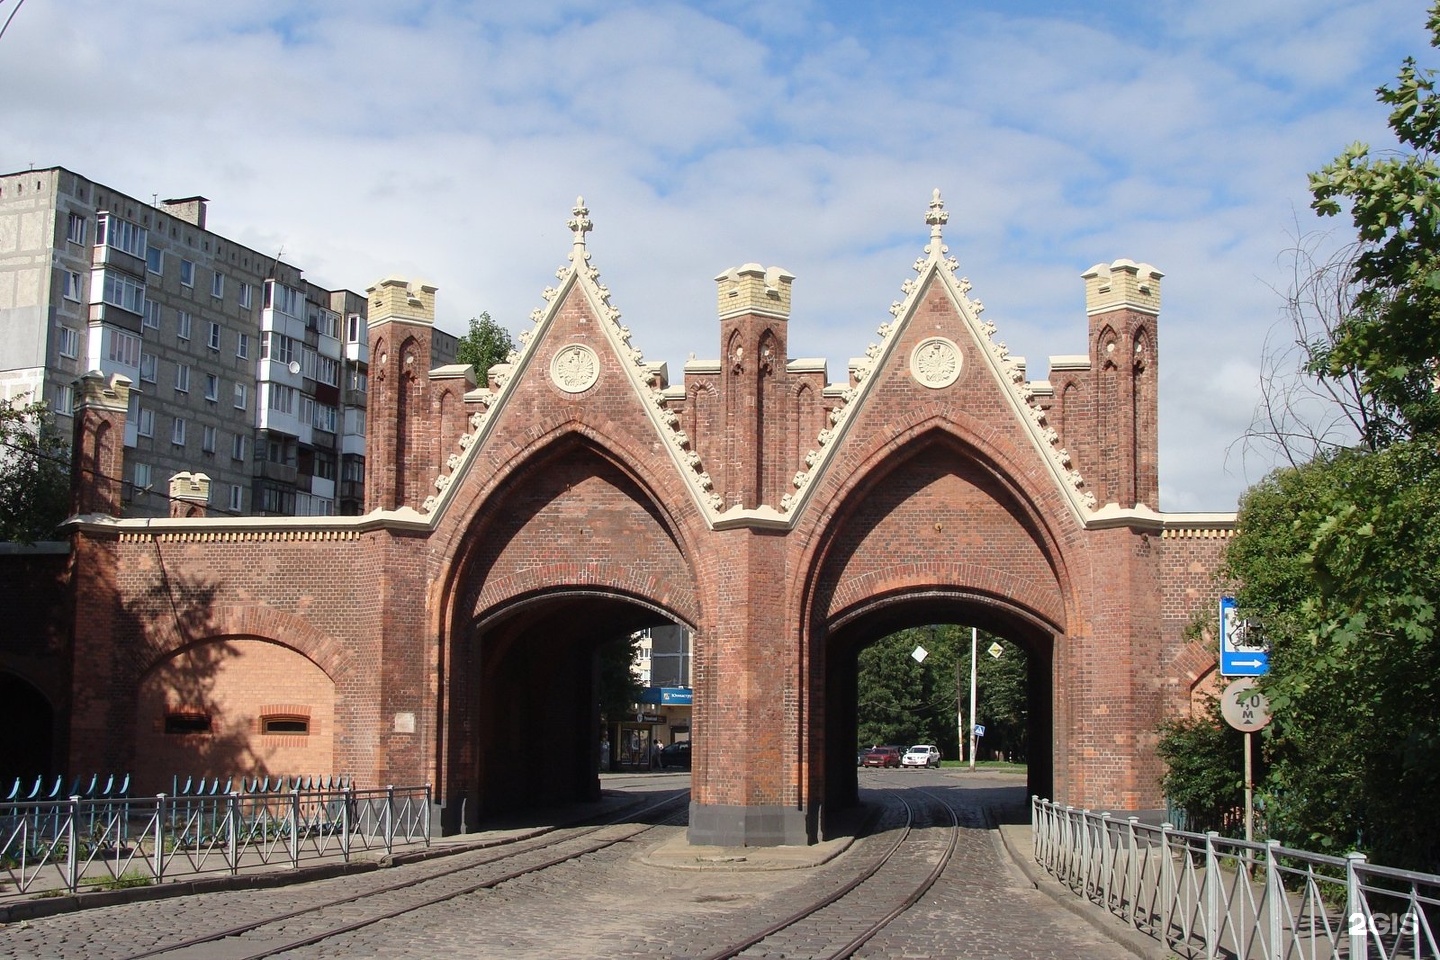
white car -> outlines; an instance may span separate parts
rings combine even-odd
[[[911,746],[903,756],[901,761],[902,767],[934,767],[938,768],[940,764],[941,754],[937,746],[925,744]]]

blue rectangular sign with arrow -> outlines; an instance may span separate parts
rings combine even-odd
[[[1237,677],[1255,677],[1268,675],[1269,670],[1269,648],[1261,637],[1258,625],[1239,617],[1234,597],[1220,597],[1220,672],[1222,676]]]

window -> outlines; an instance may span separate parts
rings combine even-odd
[[[194,262],[182,258],[180,266],[180,279],[183,286],[190,287],[194,287]]]
[[[331,433],[337,433],[338,415],[337,407],[325,404],[316,403],[314,408],[313,417],[311,422],[313,427]]]
[[[242,434],[238,434],[233,437],[232,444],[232,459],[243,462],[247,459],[248,442],[248,438]]]
[[[107,270],[103,275],[103,302],[137,314],[143,314],[145,299],[145,285],[123,274]]]
[[[350,385],[352,390],[361,393],[366,393],[368,389],[368,374],[357,369],[352,371]]]
[[[148,272],[159,275],[163,273],[163,251],[157,247],[149,246],[146,253],[147,266]]]
[[[142,381],[152,383],[156,382],[157,361],[154,355],[142,352],[140,362],[140,376]]]
[[[63,295],[64,299],[75,301],[81,301],[83,297],[81,273],[67,270],[64,274]]]
[[[249,334],[241,332],[237,336],[236,357],[242,359],[247,359],[249,354],[249,348],[250,339]]]
[[[202,452],[212,454],[215,452],[217,439],[217,431],[216,427],[207,425],[203,427],[202,434]]]
[[[86,241],[87,227],[87,218],[81,215],[71,213],[68,220],[66,239],[70,242],[83,245]]]
[[[98,234],[98,242],[120,250],[132,256],[142,259],[146,257],[148,245],[148,232],[145,228],[110,214],[102,214],[99,219]]]
[[[141,339],[137,336],[124,331],[105,329],[109,342],[107,357],[110,361],[132,367],[139,367],[141,352]]]
[[[273,514],[294,515],[295,491],[270,485],[260,487],[260,510],[265,513]]]
[[[300,318],[300,310],[303,300],[300,296],[298,291],[275,281],[267,281],[265,288],[265,307],[274,309],[291,317]]]
[[[297,416],[300,422],[304,424],[313,424],[315,415],[316,404],[312,397],[301,394],[298,399],[298,407]]]
[[[248,404],[248,388],[246,384],[236,382],[234,386],[234,406],[236,409],[245,410]]]
[[[221,346],[221,328],[219,323],[211,321],[208,325],[208,345],[211,350],[215,351],[219,351]]]
[[[253,290],[253,286],[246,282],[239,282],[238,287],[238,301],[241,308],[248,309],[252,306]]]
[[[342,481],[353,483],[363,483],[364,479],[364,464],[363,460],[353,459],[347,459],[342,462]]]
[[[216,270],[212,277],[212,286],[211,293],[213,298],[223,298],[225,276]]]
[[[217,374],[206,374],[205,381],[205,400],[213,402],[218,401],[220,380]]]
[[[262,342],[262,359],[269,359],[287,365],[296,359],[296,342],[292,338],[270,331]]]
[[[170,712],[165,715],[164,724],[164,732],[168,735],[181,735],[208,734],[211,730],[211,719],[209,715],[201,712]]]
[[[338,387],[340,382],[340,366],[338,361],[332,358],[320,356],[316,359],[315,370],[315,378],[318,382],[333,386]]]
[[[268,398],[268,407],[279,412],[294,415],[295,409],[297,392],[294,388],[281,384],[267,384]]]
[[[74,358],[78,356],[79,342],[79,331],[62,325],[59,329],[58,348],[60,357]]]
[[[176,417],[173,423],[172,432],[172,444],[183,447],[186,441],[187,423],[185,419]]]
[[[160,313],[161,309],[159,303],[153,300],[147,298],[144,303],[143,308],[143,326],[148,328],[157,329],[160,327]]]
[[[347,318],[347,343],[356,343],[363,342],[366,331],[364,320],[359,314],[350,314]]]
[[[177,339],[189,341],[191,339],[192,319],[192,315],[185,311],[177,311]]]
[[[135,463],[133,473],[134,479],[133,483],[138,492],[147,492],[152,485],[151,472],[151,465],[143,463]]]
[[[140,407],[137,420],[137,433],[143,437],[153,437],[154,427],[154,411],[148,408]]]
[[[316,451],[314,461],[314,476],[323,479],[333,481],[336,474],[335,459],[332,454]]]
[[[186,364],[176,364],[175,389],[178,392],[188,392],[189,388],[191,367]]]
[[[67,385],[56,389],[53,408],[56,414],[62,416],[73,416],[75,399],[73,386]]]
[[[243,488],[238,485],[229,485],[229,493],[228,508],[231,513],[239,513],[243,511]]]

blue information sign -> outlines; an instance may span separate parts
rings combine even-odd
[[[1238,615],[1236,603],[1234,597],[1220,597],[1220,672],[1222,676],[1237,677],[1254,677],[1263,676],[1269,673],[1268,657],[1269,651],[1254,624]]]

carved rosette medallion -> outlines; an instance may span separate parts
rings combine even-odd
[[[592,349],[582,344],[570,344],[560,349],[553,357],[550,366],[550,374],[553,381],[560,389],[569,393],[577,393],[585,391],[596,383],[599,373],[599,364],[598,357]]]
[[[961,371],[962,361],[960,350],[953,341],[942,337],[929,337],[915,347],[910,360],[911,373],[920,384],[933,389],[940,389],[955,383]]]

